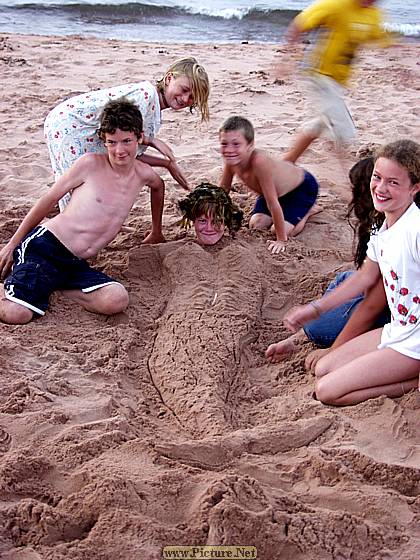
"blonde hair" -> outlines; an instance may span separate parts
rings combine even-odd
[[[205,69],[198,62],[194,57],[186,57],[177,60],[169,67],[162,78],[156,82],[158,90],[164,93],[166,77],[171,74],[176,78],[181,76],[185,76],[189,78],[191,83],[193,102],[190,108],[191,113],[194,108],[198,108],[200,112],[202,121],[209,121],[209,114],[208,101],[210,90],[209,78]]]

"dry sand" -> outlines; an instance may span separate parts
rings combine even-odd
[[[139,245],[150,224],[149,194],[145,190],[126,222],[138,231],[121,234],[98,258],[95,265],[121,280],[130,291],[131,303],[127,313],[109,319],[89,314],[55,293],[48,315],[25,326],[1,326],[0,451],[0,556],[2,560],[148,560],[161,558],[161,547],[172,544],[255,544],[260,560],[384,559],[414,560],[420,553],[419,392],[394,400],[381,397],[353,407],[335,409],[312,400],[313,378],[304,371],[303,360],[312,347],[309,343],[283,364],[268,365],[263,358],[266,345],[287,335],[280,319],[291,305],[319,295],[338,269],[351,266],[352,233],[344,218],[348,188],[344,172],[326,141],[319,141],[305,154],[301,163],[320,179],[322,212],[313,217],[302,234],[289,243],[287,253],[273,258],[264,247],[268,234],[253,235],[244,227],[234,241],[227,239],[204,251],[174,225],[178,218],[176,201],[184,192],[167,176],[164,228],[168,243],[157,246]],[[90,39],[0,35],[1,93],[0,127],[1,243],[8,239],[32,204],[53,180],[41,126],[48,111],[64,98],[89,89],[160,76],[169,63],[183,54],[195,54],[212,77],[211,124],[199,127],[196,116],[165,111],[160,137],[171,144],[192,184],[218,178],[222,166],[217,151],[217,130],[222,120],[234,112],[248,117],[255,123],[258,146],[274,153],[284,152],[305,115],[301,78],[288,76],[274,84],[271,65],[276,49],[273,45],[151,45]],[[358,142],[345,165],[348,169],[355,161],[357,147],[403,137],[419,138],[418,44],[400,44],[387,50],[365,53],[359,62],[349,100],[359,131]],[[248,213],[254,199],[238,183],[233,196]]]

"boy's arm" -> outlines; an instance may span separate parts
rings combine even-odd
[[[313,319],[317,318],[321,314],[330,310],[360,294],[368,292],[377,283],[381,276],[380,270],[377,263],[366,257],[363,266],[335,289],[320,299],[309,303],[309,304],[297,307],[288,312],[284,320],[285,325],[291,330],[295,332],[306,323]]]
[[[287,236],[283,211],[279,202],[277,192],[270,169],[270,165],[269,158],[259,153],[255,160],[254,174],[261,188],[262,194],[266,200],[267,206],[270,211],[273,221],[276,237],[276,242],[270,242],[269,248],[270,252],[274,254],[278,253],[284,249]]]
[[[165,188],[163,180],[150,168],[150,174],[147,180],[147,185],[150,189],[151,210],[152,218],[152,230],[141,243],[149,243],[151,244],[164,242],[165,240],[162,231],[162,219],[164,200],[164,196]]]
[[[0,277],[4,278],[11,267],[13,260],[13,251],[30,231],[42,222],[58,203],[59,200],[68,192],[75,189],[85,181],[86,171],[90,163],[83,155],[63,176],[58,179],[50,189],[38,200],[25,217],[13,236],[0,252]]]
[[[231,168],[226,164],[224,164],[222,175],[222,176],[219,182],[219,186],[224,189],[228,194],[230,190],[232,185],[232,182],[234,175]]]

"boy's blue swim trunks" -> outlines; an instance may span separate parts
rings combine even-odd
[[[295,226],[306,215],[314,204],[318,194],[319,187],[318,183],[313,175],[307,171],[305,171],[304,179],[300,185],[294,189],[278,199],[282,209],[285,220]],[[271,216],[265,199],[261,194],[257,199],[251,215],[259,213],[265,214]]]
[[[47,229],[41,225],[31,231],[14,251],[14,265],[11,273],[4,282],[5,298],[21,305],[40,315],[44,315],[47,309],[49,298],[52,292],[59,290],[80,290],[86,293],[93,291],[109,284],[118,283],[105,274],[90,267],[86,261],[75,256]]]

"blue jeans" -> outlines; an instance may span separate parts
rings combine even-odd
[[[361,295],[323,314],[317,319],[310,322],[303,327],[305,333],[309,340],[318,346],[325,348],[331,346],[348,321],[351,315],[358,305],[363,299],[364,295]],[[328,286],[326,293],[331,291],[353,274],[353,271],[339,272],[334,279]]]

